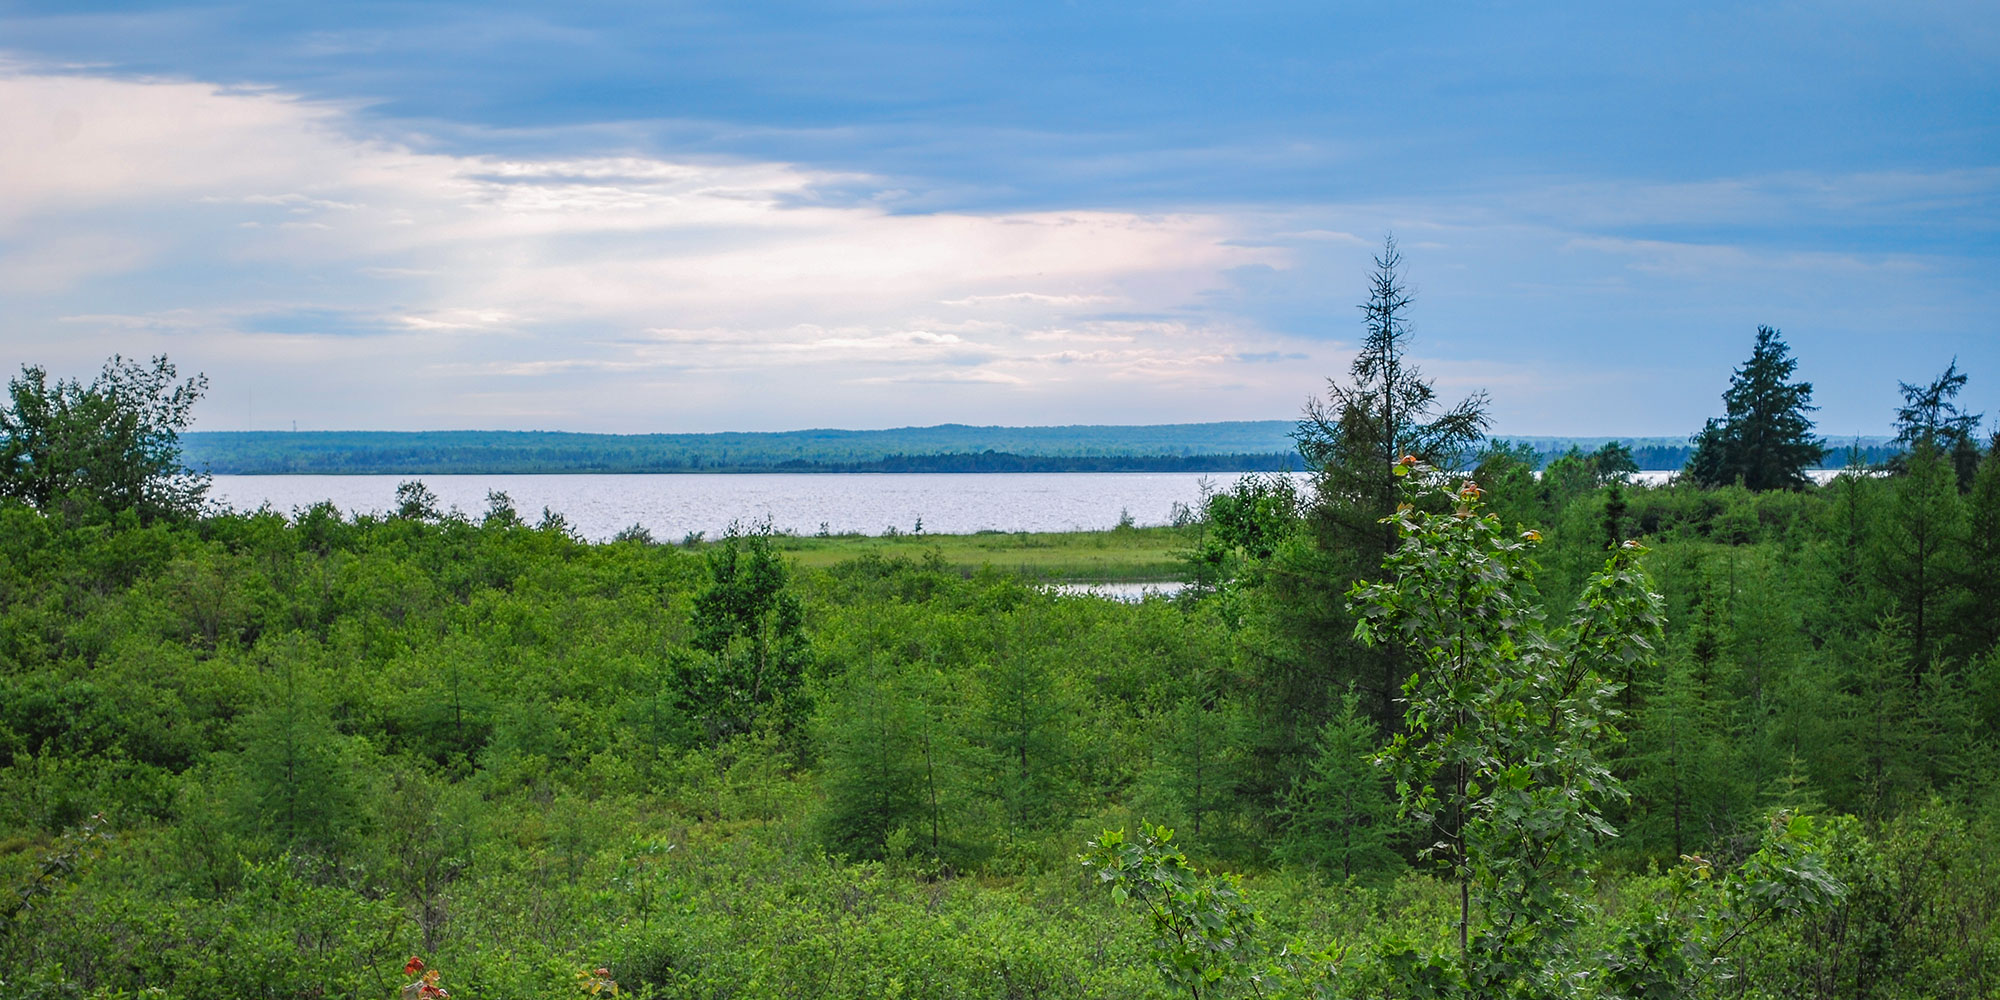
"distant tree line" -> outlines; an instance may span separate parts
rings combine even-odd
[[[1297,466],[1289,421],[1138,426],[977,427],[958,425],[866,431],[824,429],[766,433],[662,434],[591,434],[529,431],[319,432],[193,432],[183,438],[188,464],[218,474],[510,474],[811,471],[1274,471]]]
[[[1507,443],[1523,447],[1523,457],[1539,471],[1574,448],[1587,453],[1610,443],[1618,443],[1627,450],[1637,471],[1680,471],[1686,468],[1698,447],[1691,441],[1662,441],[1658,439],[1530,438],[1506,438]],[[1805,468],[1838,469],[1852,467],[1880,466],[1906,450],[1889,437],[1877,437],[1858,437],[1829,442],[1821,459]]]
[[[900,473],[1085,472],[1259,472],[1300,471],[1304,466],[1295,452],[1273,452],[1252,454],[1092,456],[1061,457],[1012,454],[989,451],[973,454],[892,455],[879,460],[848,463],[813,463],[795,460],[771,466],[769,471],[792,472]]]
[[[704,436],[545,434],[534,432],[189,432],[182,437],[187,465],[216,475],[340,474],[415,475],[483,474],[676,473],[1219,472],[1303,471],[1306,467],[1294,446],[1224,449],[1225,438],[1208,439],[1202,429],[1227,425],[1183,425],[1191,439],[1169,450],[1142,439],[1084,438],[1064,445],[1031,442],[1038,450],[970,449],[878,451],[874,445],[787,443],[686,443]],[[1691,442],[1642,438],[1620,440],[1639,471],[1682,470],[1696,450]],[[1882,465],[1904,449],[1889,438],[1859,438],[1850,447],[1829,447],[1822,466]],[[1509,438],[1537,471],[1575,448],[1592,451],[1609,438]],[[1006,428],[1001,430],[1041,431],[1049,428]]]

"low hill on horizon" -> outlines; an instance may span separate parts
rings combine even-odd
[[[791,431],[660,434],[609,434],[548,431],[201,431],[182,434],[183,455],[192,467],[217,474],[397,474],[420,475],[485,474],[757,472],[1059,472],[1070,471],[1225,472],[1283,471],[1303,468],[1292,438],[1296,421],[1268,420],[1148,425],[979,426],[954,424],[874,430],[812,429]],[[1643,470],[1679,469],[1686,461],[1688,442],[1684,437],[1565,437],[1496,435],[1496,439],[1528,445],[1545,461],[1573,446],[1589,451],[1615,439],[1630,447]],[[1862,438],[1865,459],[1873,461],[1886,439]],[[1840,463],[1845,441],[1828,459]]]

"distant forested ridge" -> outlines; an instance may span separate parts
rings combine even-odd
[[[719,472],[853,472],[1276,471],[1299,467],[1290,421],[1128,426],[985,427],[950,424],[919,428],[617,435],[534,431],[312,432],[199,432],[183,435],[188,464],[219,474],[491,474]]]
[[[215,474],[480,474],[756,472],[1217,472],[1284,471],[1304,468],[1292,437],[1296,422],[1273,420],[1189,424],[1020,427],[945,425],[877,430],[814,430],[691,434],[596,434],[541,431],[219,431],[186,433],[182,439],[188,464]],[[1687,438],[1513,437],[1507,440],[1530,447],[1543,465],[1574,446],[1589,452],[1612,440],[1626,443],[1641,470],[1680,470],[1692,450]],[[1879,463],[1898,450],[1885,438],[1856,438],[1863,463]],[[1827,454],[1828,467],[1845,466],[1848,441],[1835,441]]]
[[[1586,454],[1612,442],[1622,443],[1631,450],[1634,461],[1641,471],[1679,471],[1685,468],[1694,449],[1691,439],[1668,437],[1520,437],[1501,434],[1495,438],[1529,446],[1538,458],[1538,469],[1574,447]],[[1888,436],[1856,436],[1830,440],[1823,460],[1819,467],[1833,469],[1847,467],[1851,464],[1865,466],[1880,465],[1904,450]],[[1850,464],[1850,450],[1859,458]]]

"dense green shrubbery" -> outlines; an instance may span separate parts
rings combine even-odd
[[[1457,887],[1413,861],[1426,842],[1385,813],[1381,777],[1353,759],[1388,731],[1380,679],[1400,661],[1351,646],[1340,575],[1297,500],[1252,487],[1188,529],[1203,586],[1185,598],[1131,604],[1051,594],[1010,575],[880,557],[804,572],[749,535],[701,552],[633,540],[588,546],[552,518],[533,528],[497,509],[484,520],[342,517],[327,507],[176,520],[0,504],[0,996],[390,996],[407,956],[423,954],[457,997],[566,995],[580,970],[607,967],[625,992],[666,996],[1165,996],[1145,927],[1090,887],[1072,859],[1100,830],[1164,822],[1196,864],[1236,871],[1269,951],[1346,969],[1343,991],[1456,943]],[[1730,993],[1806,996],[1992,996],[2000,946],[1994,759],[2000,692],[1991,598],[2000,570],[2000,462],[1989,456],[1960,492],[1916,455],[1908,472],[1795,494],[1589,485],[1558,495],[1521,476],[1488,483],[1494,509],[1542,530],[1540,601],[1565,607],[1603,563],[1606,539],[1643,536],[1669,624],[1655,666],[1608,678],[1625,739],[1599,751],[1631,796],[1602,806],[1621,836],[1603,844],[1572,947],[1605,957],[1660,944],[1627,932],[1675,901],[1697,856],[1722,873],[1754,856],[1773,808],[1857,817],[1824,822],[1827,871],[1849,891],[1802,921],[1761,921],[1730,946]]]

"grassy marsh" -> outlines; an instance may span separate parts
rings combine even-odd
[[[774,539],[775,546],[802,567],[823,568],[871,554],[887,558],[923,559],[933,552],[949,566],[969,573],[987,567],[1044,580],[1087,583],[1166,580],[1178,577],[1181,567],[1176,553],[1186,545],[1177,529],[1163,526],[1080,532],[983,532],[965,535],[936,534],[789,536]]]

